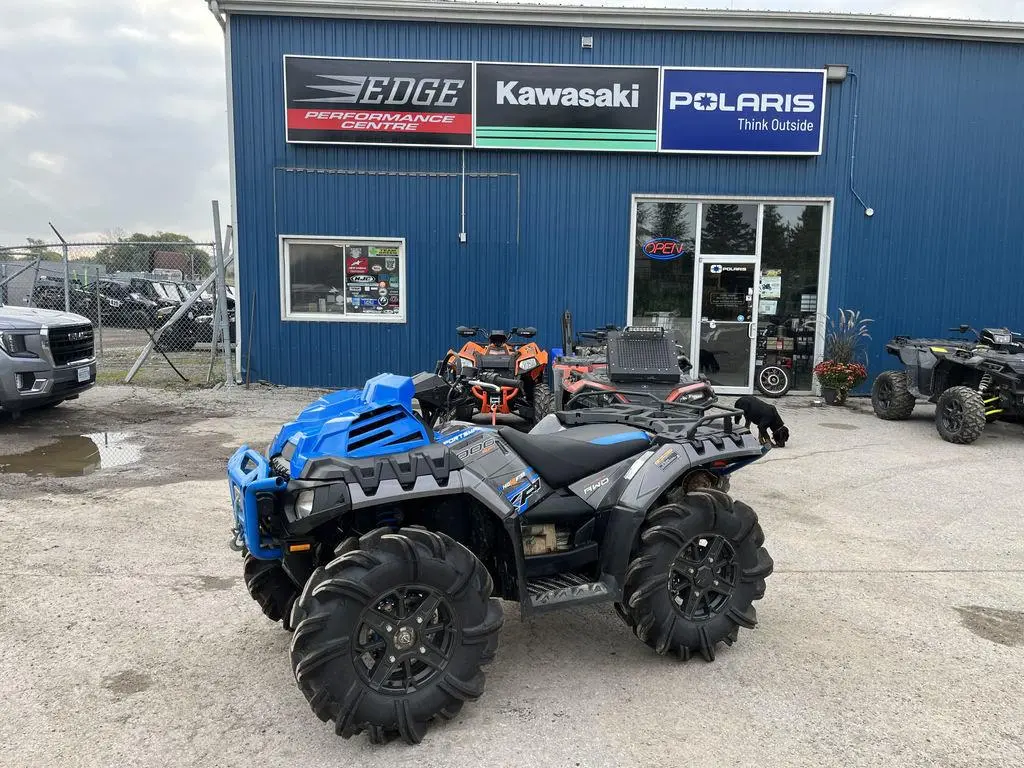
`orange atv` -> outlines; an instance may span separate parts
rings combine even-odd
[[[533,342],[515,343],[508,341],[515,336],[528,340],[536,335],[536,328],[514,328],[509,332],[498,330],[485,331],[478,327],[459,326],[456,331],[461,337],[472,339],[482,332],[487,336],[487,344],[468,340],[458,352],[451,348],[439,364],[436,372],[450,380],[460,380],[468,382],[473,399],[455,409],[455,419],[469,421],[476,412],[489,415],[494,425],[498,414],[515,414],[534,424],[553,411],[553,399],[550,387],[543,382],[548,362],[548,353]],[[488,374],[480,379],[479,374]]]

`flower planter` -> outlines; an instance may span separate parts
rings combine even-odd
[[[847,391],[830,388],[823,388],[822,393],[826,404],[840,406],[846,403]]]

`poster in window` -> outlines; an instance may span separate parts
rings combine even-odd
[[[347,292],[346,315],[398,315],[401,308],[400,295],[401,287],[399,246],[348,246],[346,256],[346,274]]]
[[[760,299],[779,299],[781,296],[782,280],[782,271],[778,269],[769,269],[762,272],[760,283]]]

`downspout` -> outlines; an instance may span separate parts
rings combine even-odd
[[[218,0],[207,0],[209,9],[223,30],[226,28],[226,23],[223,15],[220,10]]]

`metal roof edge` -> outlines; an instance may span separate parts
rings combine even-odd
[[[221,12],[229,14],[309,16],[360,19],[489,24],[553,26],[572,26],[584,28],[616,28],[889,36],[934,38],[1014,43],[1024,43],[1024,23],[1019,22],[796,12],[725,10],[705,10],[643,6],[526,4],[520,3],[453,0],[358,0],[342,3],[337,0],[207,0]]]

